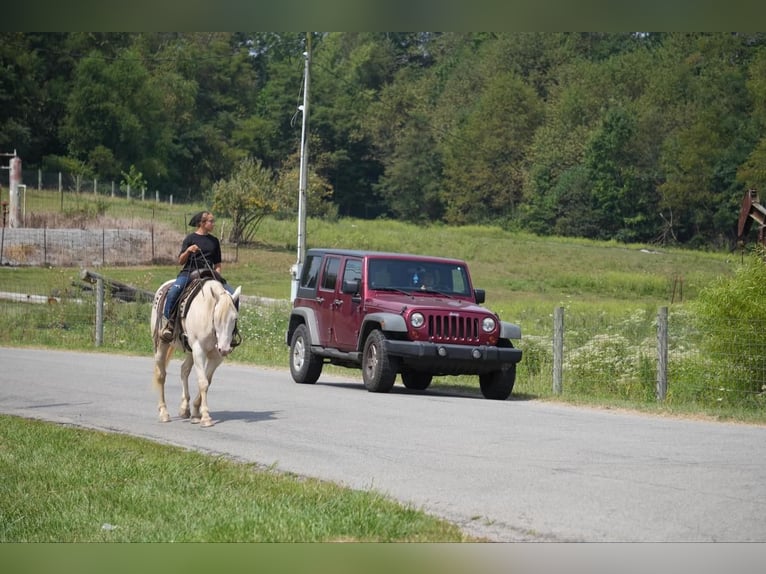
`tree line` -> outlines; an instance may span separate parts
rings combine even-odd
[[[244,204],[288,216],[297,200],[304,52],[310,48],[309,205],[312,214],[456,225],[489,224],[540,234],[721,248],[733,243],[741,199],[747,189],[766,190],[766,34],[762,33],[229,33],[5,33],[0,34],[0,152],[18,151],[26,168],[68,172],[105,181],[121,179],[190,201],[219,196],[218,204],[252,219]]]

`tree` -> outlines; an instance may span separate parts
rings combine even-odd
[[[670,128],[663,139],[660,161],[663,171],[664,182],[660,186],[662,210],[672,214],[675,225],[674,235],[683,243],[700,245],[726,231],[733,238],[737,214],[732,198],[741,198],[743,190],[733,187],[738,166],[744,162],[754,142],[748,126],[750,108],[746,79],[746,72],[752,50],[747,47],[747,40],[741,36],[729,34],[690,34],[670,36],[663,46],[663,65],[654,78],[657,92],[668,105],[666,115]],[[723,211],[728,214],[717,219],[732,221],[725,229],[716,229],[716,215]]]
[[[371,105],[384,85],[391,80],[396,69],[396,50],[387,35],[376,33],[331,33],[317,42],[312,64],[310,121],[312,137],[311,162],[318,174],[332,185],[334,201],[338,204],[341,214],[364,218],[375,217],[385,212],[385,208],[372,186],[381,176],[383,169],[380,161],[374,153],[373,144],[363,126]]]
[[[212,191],[213,201],[213,210],[231,218],[232,226],[228,240],[234,243],[247,242],[252,240],[263,218],[276,212],[279,207],[279,200],[276,190],[276,186],[272,172],[263,166],[261,161],[249,157],[240,161],[238,167],[228,179],[223,179],[214,183]]]
[[[512,73],[500,74],[485,78],[466,117],[443,144],[444,152],[444,200],[447,206],[446,218],[448,222],[461,224],[512,218],[522,197],[524,161],[535,131],[542,119],[542,111],[533,89]]]
[[[135,50],[126,50],[121,52],[119,57],[111,60],[94,51],[80,61],[75,72],[76,81],[67,103],[67,114],[62,129],[71,156],[86,162],[99,147],[98,157],[107,157],[107,149],[116,158],[122,172],[134,164],[141,172],[152,176],[165,174],[167,167],[171,127],[163,113],[163,92],[144,64],[140,53]]]

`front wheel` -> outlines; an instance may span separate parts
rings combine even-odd
[[[291,338],[290,353],[290,369],[292,377],[296,383],[313,384],[318,380],[321,374],[323,366],[323,359],[312,352],[309,331],[305,324],[301,324],[295,330]]]
[[[417,372],[419,371],[406,370],[408,371],[402,371],[401,375],[402,381],[405,387],[412,390],[425,390],[430,386],[433,376],[429,373]]]
[[[362,371],[364,384],[369,392],[388,392],[394,386],[398,364],[397,360],[389,355],[385,346],[386,338],[380,330],[375,330],[370,333],[365,342],[362,361]]]
[[[488,399],[499,400],[506,400],[511,394],[515,383],[516,373],[516,364],[512,363],[500,370],[489,373],[483,374],[479,376],[480,388],[483,396]]]

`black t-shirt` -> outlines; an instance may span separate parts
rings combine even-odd
[[[181,272],[188,272],[197,269],[207,269],[208,266],[213,268],[222,261],[220,242],[215,236],[209,234],[205,235],[195,233],[191,233],[184,238],[179,255],[185,251],[190,246],[195,244],[199,247],[199,251],[190,254]]]

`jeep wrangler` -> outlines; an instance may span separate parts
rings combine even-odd
[[[500,320],[496,314],[483,307],[485,290],[473,288],[467,263],[456,259],[384,252],[313,248],[308,250],[301,270],[286,335],[291,375],[296,383],[312,384],[318,381],[325,363],[361,369],[364,385],[370,392],[389,392],[398,373],[406,389],[426,390],[434,376],[477,374],[482,394],[487,399],[505,400],[510,396],[516,379],[516,364],[522,359],[522,351],[514,347],[511,340],[522,338],[520,326]]]

